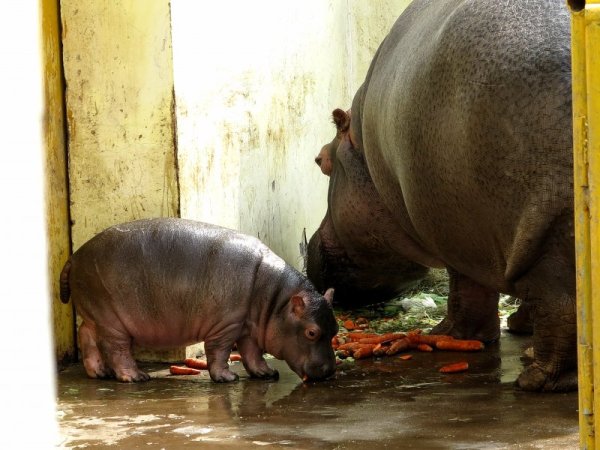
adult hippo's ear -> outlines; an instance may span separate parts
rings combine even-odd
[[[332,112],[333,121],[337,128],[338,132],[345,132],[349,129],[351,117],[349,113],[344,111],[338,108]]]
[[[332,306],[334,294],[334,290],[333,288],[328,288],[323,296],[329,305]]]

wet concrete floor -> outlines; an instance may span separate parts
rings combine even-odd
[[[406,361],[393,357],[340,364],[335,380],[304,385],[283,361],[269,360],[269,364],[280,371],[279,382],[267,382],[248,379],[241,363],[232,363],[233,370],[242,376],[240,381],[227,385],[212,383],[207,374],[173,377],[168,374],[168,364],[141,364],[154,378],[146,383],[126,384],[111,380],[89,380],[80,364],[71,366],[59,374],[57,407],[63,448],[162,449],[198,448],[209,449],[248,448],[325,449],[573,449],[579,447],[577,392],[557,394],[527,393],[514,389],[513,382],[523,366],[522,355],[531,338],[504,333],[500,342],[489,346],[482,352],[469,354],[452,352],[414,353],[413,359]],[[470,371],[460,374],[442,375],[437,370],[440,366],[458,360],[468,360]]]

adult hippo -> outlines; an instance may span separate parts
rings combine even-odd
[[[308,275],[320,287],[328,280],[337,288],[346,283],[346,292],[367,272],[349,274],[370,259],[377,266],[377,253],[400,260],[397,278],[408,268],[408,280],[425,267],[446,267],[451,281],[447,316],[432,332],[491,341],[499,338],[498,292],[520,297],[533,316],[535,361],[518,376],[517,385],[526,390],[561,391],[576,389],[575,270],[573,236],[572,138],[569,12],[563,0],[415,0],[401,15],[377,51],[365,81],[354,97],[351,112],[333,111],[338,134],[317,159],[330,175],[327,215],[309,244]]]

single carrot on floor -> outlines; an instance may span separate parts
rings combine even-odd
[[[375,344],[371,345],[367,344],[360,347],[355,351],[354,350],[353,357],[356,359],[361,359],[366,358],[373,355],[373,350],[375,346]]]
[[[231,354],[229,358],[229,360],[233,362],[237,361],[241,361],[242,359],[241,355],[237,354]]]
[[[413,358],[412,354],[407,354],[399,356],[400,359],[405,360],[409,360]]]
[[[187,358],[184,360],[184,364],[188,367],[196,369],[204,370],[208,370],[208,366],[207,361],[199,359],[193,358]]]
[[[444,340],[454,340],[454,337],[447,335],[433,335],[411,334],[409,333],[407,337],[415,344],[425,344],[433,346],[439,341]]]
[[[439,369],[439,372],[444,373],[455,373],[462,372],[468,370],[469,366],[469,364],[465,361],[462,361],[450,364],[444,366]]]
[[[201,373],[201,371],[200,370],[189,367],[185,367],[172,365],[171,367],[170,365],[170,373],[173,375],[196,375]]]
[[[426,344],[418,344],[416,348],[417,348],[417,350],[424,352],[432,352],[433,350],[433,349],[430,345]]]
[[[455,339],[451,340],[441,340],[435,343],[435,347],[441,350],[458,351],[478,351],[483,349],[484,345],[481,341],[475,340],[464,340]]]
[[[389,348],[386,352],[387,355],[390,356],[395,354],[401,351],[406,350],[412,347],[412,345],[409,339],[407,338],[403,338],[394,341],[391,343]]]
[[[406,337],[406,333],[387,333],[382,335],[376,335],[372,337],[366,337],[361,339],[357,342],[368,344],[376,344],[389,342]]]
[[[358,328],[354,321],[350,320],[347,320],[343,322],[344,329],[345,328],[350,331],[355,329]]]

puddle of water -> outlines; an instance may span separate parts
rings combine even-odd
[[[280,372],[279,382],[250,381],[240,364],[233,368],[243,377],[238,383],[214,384],[207,377],[175,378],[167,376],[166,365],[149,366],[155,378],[147,383],[124,384],[111,380],[93,380],[86,378],[83,368],[77,365],[60,374],[58,390],[58,417],[64,441],[62,448],[177,448],[201,445],[216,448],[246,447],[343,449],[369,446],[370,450],[382,448],[491,448],[578,448],[577,394],[534,394],[515,391],[512,383],[521,369],[520,353],[523,339],[509,336],[501,344],[476,354],[459,355],[469,360],[470,370],[466,374],[440,375],[436,368],[459,357],[447,352],[416,354],[410,361],[387,358],[341,365],[336,379],[318,383],[303,384],[284,362],[273,360],[268,362]]]

